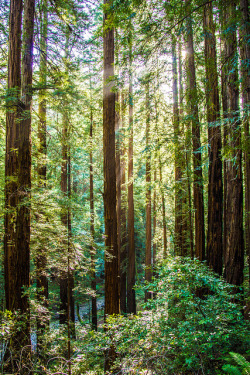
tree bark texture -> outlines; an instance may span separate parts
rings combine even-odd
[[[222,273],[222,258],[223,254],[222,241],[223,202],[222,165],[221,153],[222,143],[221,138],[220,111],[218,82],[215,32],[215,26],[213,20],[212,3],[208,3],[204,7],[203,25],[205,38],[205,58],[206,80],[206,100],[207,112],[208,132],[209,154],[209,173],[208,196],[208,220],[207,243],[207,261],[209,266],[216,272],[221,275]]]
[[[106,250],[105,259],[105,315],[118,314],[120,305],[119,296],[119,280],[118,257],[117,230],[116,199],[116,173],[115,150],[115,94],[113,91],[114,84],[111,79],[114,75],[114,29],[108,25],[107,29],[108,14],[104,13],[104,76],[103,99],[103,141],[104,163],[104,206],[105,228],[105,246]],[[110,0],[104,0],[104,4],[111,4]],[[106,360],[106,368],[108,369],[109,366]],[[109,12],[109,17],[113,15]]]
[[[108,315],[119,314],[120,310],[119,281],[119,258],[117,236],[116,192],[116,176],[115,143],[115,92],[113,91],[114,83],[112,79],[114,76],[114,28],[109,23],[112,18],[112,0],[104,0],[104,5],[109,6],[109,9],[105,8],[104,19],[103,53],[104,57],[104,74],[103,97],[103,143],[104,165],[104,210],[105,232],[105,317]],[[105,373],[109,373],[116,357],[116,352],[114,346],[112,345],[105,353],[105,360],[104,369]]]
[[[241,68],[242,90],[243,119],[244,131],[244,150],[245,172],[245,242],[246,252],[248,257],[249,267],[249,284],[250,282],[250,148],[249,125],[249,115],[250,93],[250,77],[249,72],[250,50],[249,39],[250,31],[249,0],[240,0],[241,18],[240,36]]]
[[[159,164],[160,182],[161,192],[162,210],[162,216],[163,234],[163,258],[166,259],[167,257],[167,234],[166,215],[165,198],[163,184],[162,172],[162,168],[161,161],[159,158]]]
[[[156,206],[157,202],[156,201],[157,197],[156,190],[156,182],[157,174],[155,169],[154,174],[154,183],[153,202],[153,268],[154,270],[156,265],[157,247],[156,236],[157,218],[157,213]],[[154,276],[155,275],[155,271],[153,271]]]
[[[121,233],[120,256],[120,281],[123,286],[121,290],[120,302],[121,306],[121,311],[125,313],[128,310],[127,305],[127,294],[128,286],[127,282],[128,266],[128,255],[127,238],[126,215],[127,200],[126,179],[126,170],[125,151],[124,136],[125,126],[124,128],[125,114],[124,112],[125,108],[125,101],[123,92],[121,95],[121,120],[120,143],[120,163],[121,193]]]
[[[37,340],[38,348],[42,349],[43,341],[42,337],[45,330],[49,323],[49,319],[47,310],[48,308],[48,281],[46,273],[47,257],[46,248],[42,247],[38,251],[36,259],[37,289],[37,297],[38,301],[41,306],[41,310],[38,315],[37,320]],[[39,97],[38,112],[39,116],[38,133],[39,144],[38,148],[39,156],[38,177],[39,181],[39,188],[42,189],[46,187],[46,160],[47,150],[46,127],[46,114],[47,110],[46,105],[46,90],[39,90]],[[39,79],[41,86],[45,87],[47,79],[47,5],[47,0],[44,0],[41,5],[40,47],[40,56]],[[41,214],[43,215],[42,209]]]
[[[179,111],[178,94],[178,81],[177,66],[176,43],[174,36],[172,39],[172,72],[173,100],[173,118],[174,136],[175,158],[175,224],[174,247],[176,255],[182,255],[182,249],[183,243],[182,222],[183,219],[182,214],[182,177],[181,158],[180,135],[179,121],[180,121]]]
[[[200,127],[198,109],[198,99],[196,83],[196,75],[194,57],[193,36],[192,21],[189,17],[187,20],[187,42],[186,46],[187,50],[187,83],[188,99],[190,107],[190,114],[192,125],[193,160],[193,193],[194,199],[195,221],[195,256],[201,261],[205,259],[205,240],[204,217],[204,209],[203,186],[202,166],[200,132]]]
[[[91,298],[92,325],[92,329],[97,330],[97,326],[98,322],[97,317],[97,309],[96,286],[96,281],[95,260],[96,256],[95,245],[95,232],[94,209],[94,192],[93,169],[93,143],[94,145],[93,138],[93,112],[91,106],[90,115],[90,144],[91,142],[90,149],[90,162],[89,166],[90,172],[90,221],[91,243],[91,289],[94,294]],[[91,105],[92,107],[92,102]]]
[[[28,290],[30,283],[29,279],[30,267],[30,200],[31,178],[31,126],[32,74],[34,17],[35,5],[34,0],[25,0],[24,5],[23,37],[22,80],[21,79],[21,35],[22,13],[22,0],[10,1],[9,36],[8,79],[8,97],[6,123],[6,148],[5,171],[5,224],[4,247],[5,285],[6,308],[11,311],[20,311],[22,318],[22,331],[12,337],[9,348],[13,351],[18,351],[25,347],[24,356],[29,355],[30,349],[29,303]],[[11,352],[13,356],[18,353]]]
[[[220,31],[220,37],[221,45],[220,43],[221,55],[221,93],[223,117],[223,122],[222,120],[223,128],[223,147],[224,151],[227,150],[228,129],[229,119],[228,113],[229,105],[227,85],[227,81],[229,76],[229,72],[230,70],[228,64],[226,64],[227,48],[227,41],[226,43],[227,36],[224,30],[228,21],[228,12],[224,10],[224,1],[220,0],[219,7],[220,5],[220,22],[221,26]],[[223,165],[223,263],[225,258],[226,240],[227,236],[226,219],[226,208],[227,186],[227,169],[228,167],[226,158],[224,158]]]
[[[226,44],[226,64],[230,64],[230,69],[227,82],[227,87],[229,118],[228,134],[226,143],[230,157],[227,161],[227,169],[226,173],[227,183],[225,214],[225,221],[226,233],[225,244],[224,261],[225,265],[224,274],[226,281],[234,285],[241,285],[243,281],[244,255],[243,220],[243,195],[242,172],[242,161],[241,138],[239,106],[238,66],[234,56],[237,52],[237,43],[235,25],[235,21],[236,3],[229,1],[224,11],[229,15],[228,22],[226,26],[227,33]],[[227,32],[230,28],[230,33]]]
[[[121,171],[120,148],[120,140],[121,138],[119,133],[120,131],[120,124],[119,101],[119,92],[116,92],[116,102],[115,123],[116,145],[116,155],[115,159],[116,161],[116,197],[117,195],[116,201],[117,223],[117,235],[118,257],[118,265],[120,272],[119,295],[120,293],[120,310],[125,313],[124,308],[126,311],[126,281],[124,285],[121,282]],[[121,304],[124,303],[124,293],[125,295],[125,306]]]
[[[70,203],[71,187],[70,153],[69,144],[69,119],[65,109],[63,116],[62,148],[61,182],[61,191],[65,200],[62,210],[61,219],[62,223],[65,227],[65,231],[67,239],[64,244],[65,250],[65,259],[61,273],[59,282],[60,286],[60,313],[59,318],[60,324],[64,324],[69,323],[69,315],[70,315],[70,319],[71,331],[74,336],[74,324],[75,320],[73,291],[74,285],[74,279],[72,266],[71,243],[71,208],[69,204]],[[68,314],[69,310],[71,314]]]
[[[133,177],[133,118],[133,88],[132,65],[132,47],[131,32],[130,35],[130,50],[129,83],[129,135],[128,158],[128,221],[127,219],[128,225],[128,281],[127,300],[127,304],[128,312],[136,314],[136,308],[135,289],[134,291],[135,283],[135,259],[136,261],[135,252],[134,215]]]
[[[150,138],[150,108],[149,85],[149,81],[146,84],[146,243],[145,266],[145,280],[150,283],[152,279],[152,255],[151,251],[152,241],[152,225],[151,220],[152,222],[151,207],[151,161]],[[152,298],[152,294],[147,290],[145,293],[145,301],[147,302],[148,299]]]

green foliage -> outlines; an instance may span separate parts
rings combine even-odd
[[[229,351],[236,350],[245,351],[249,340],[249,323],[244,320],[240,306],[233,302],[233,290],[231,286],[214,275],[207,267],[196,260],[192,261],[188,258],[169,258],[158,271],[158,278],[145,288],[152,291],[156,297],[144,305],[144,311],[139,312],[137,316],[112,316],[107,320],[105,333],[86,332],[83,339],[85,352],[88,353],[88,359],[92,369],[94,365],[100,368],[103,360],[102,353],[113,344],[117,354],[117,363],[123,370],[124,374],[134,373],[139,374],[146,370],[161,374],[195,374],[199,373],[212,374],[220,374],[223,359]]]
[[[249,375],[250,373],[250,362],[247,361],[243,356],[238,353],[236,353],[230,352],[229,354],[237,365],[238,366],[234,366],[230,364],[228,364],[223,366],[223,370],[227,373],[231,375]]]

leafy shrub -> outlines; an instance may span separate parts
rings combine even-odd
[[[145,310],[134,316],[122,317],[124,316],[109,317],[105,333],[100,332],[96,333],[90,332],[85,335],[84,339],[86,356],[92,368],[96,363],[96,353],[103,362],[103,352],[112,345],[116,348],[117,358],[116,369],[119,364],[120,374],[141,374],[146,370],[151,370],[151,374],[221,374],[223,361],[227,353],[231,351],[245,351],[249,341],[249,323],[244,320],[241,306],[233,301],[238,300],[233,292],[233,288],[216,275],[203,264],[196,260],[169,257],[167,261],[158,269],[158,277],[151,284],[144,287],[158,295],[143,306]],[[101,362],[99,362],[99,370],[101,367]]]

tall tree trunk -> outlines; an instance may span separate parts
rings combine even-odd
[[[29,316],[30,310],[28,294],[22,291],[29,288],[30,282],[29,278],[30,268],[30,200],[31,178],[31,126],[32,74],[34,17],[35,5],[34,0],[25,0],[24,5],[23,38],[22,81],[21,83],[21,35],[22,13],[22,1],[12,0],[10,4],[9,41],[8,76],[8,89],[11,99],[8,105],[6,129],[5,190],[5,234],[4,238],[5,274],[5,286],[6,308],[11,311],[20,311],[23,322],[22,331],[13,336],[10,344],[15,368],[17,367],[15,356],[25,347],[23,354],[26,358],[30,352],[30,329]],[[20,88],[21,92],[22,101],[20,101]]]
[[[128,161],[128,217],[127,221],[128,225],[128,271],[127,304],[127,308],[128,312],[136,314],[136,308],[135,289],[134,291],[135,283],[135,249],[134,226],[134,208],[133,185],[133,88],[132,65],[132,33],[131,30],[129,35],[130,41],[130,52],[129,81],[129,138]]]
[[[159,159],[159,165],[160,181],[160,185],[162,205],[162,210],[163,228],[163,258],[166,259],[167,257],[167,234],[166,215],[165,200],[163,184],[162,171],[162,167],[160,157]]]
[[[120,96],[118,91],[116,94],[116,118],[115,122],[116,144],[116,158],[115,156],[116,164],[116,193],[117,197],[116,200],[117,222],[117,235],[118,257],[118,265],[120,272],[120,277],[121,275],[121,237],[121,171],[120,148],[120,140],[121,138],[119,133],[120,131],[120,121],[119,104],[119,100]],[[120,309],[124,314],[124,307],[126,310],[126,283],[122,284],[120,279],[119,287],[120,301]],[[124,304],[124,293],[125,295],[125,305],[122,306],[122,301]]]
[[[103,100],[103,137],[104,159],[104,202],[105,224],[105,245],[106,249],[105,262],[105,315],[119,314],[119,290],[118,285],[119,281],[118,262],[117,227],[116,202],[116,174],[115,151],[115,94],[113,91],[114,82],[110,82],[110,77],[114,77],[114,28],[108,28],[104,34],[104,77]],[[104,26],[107,22],[108,14],[104,13]],[[103,4],[111,5],[110,0],[105,0]]]
[[[6,125],[6,144],[5,167],[5,224],[4,246],[5,286],[6,308],[11,311],[20,308],[19,303],[24,311],[28,305],[27,294],[20,302],[22,284],[19,287],[20,276],[13,274],[13,270],[23,273],[23,269],[16,267],[18,249],[16,245],[16,228],[18,196],[14,193],[18,190],[18,154],[16,150],[18,143],[17,135],[19,134],[20,105],[19,107],[21,84],[21,36],[22,14],[22,1],[11,0],[10,4],[9,27],[9,45],[8,68],[8,95],[10,99],[7,104]],[[17,292],[20,296],[13,298]],[[24,282],[27,284],[26,276]]]
[[[90,163],[89,167],[90,171],[90,214],[91,222],[90,226],[91,238],[91,289],[94,294],[91,298],[92,314],[92,329],[97,330],[97,308],[96,287],[96,282],[95,259],[96,254],[94,242],[95,238],[95,233],[94,210],[94,196],[93,173],[93,143],[94,145],[93,138],[93,115],[92,104],[91,102],[90,117]]]
[[[216,272],[221,275],[222,273],[222,257],[223,253],[222,242],[223,199],[222,172],[222,165],[221,152],[222,144],[221,137],[220,116],[219,93],[218,86],[217,63],[215,31],[214,21],[213,23],[212,3],[208,3],[204,7],[203,25],[205,38],[205,58],[206,80],[206,100],[207,112],[208,132],[209,154],[209,173],[208,196],[208,221],[207,244],[207,257],[208,265]]]
[[[187,20],[187,59],[187,76],[188,84],[187,82],[188,100],[190,107],[189,111],[192,118],[192,132],[193,154],[193,164],[194,174],[193,191],[194,199],[195,221],[195,256],[201,261],[205,259],[205,241],[204,218],[204,207],[203,188],[202,165],[201,151],[200,131],[200,127],[198,109],[198,99],[196,83],[196,75],[194,57],[193,36],[192,21],[189,17]],[[188,5],[189,0],[186,0]]]
[[[39,186],[41,189],[46,188],[46,173],[47,169],[46,164],[47,147],[46,132],[46,89],[45,89],[47,78],[47,0],[44,0],[41,5],[41,16],[40,49],[40,67],[39,71],[40,85],[44,88],[39,91],[39,102],[38,106],[39,122],[38,127],[39,149],[38,147],[39,155],[39,161],[38,172]],[[47,249],[43,247],[38,250],[36,258],[37,289],[37,299],[42,308],[37,317],[37,343],[38,351],[42,349],[44,332],[49,322],[48,314],[46,310],[48,309],[48,281],[46,273],[47,255],[46,253]]]
[[[71,356],[70,349],[71,334],[75,338],[75,313],[73,292],[74,284],[74,272],[72,262],[72,252],[71,239],[72,235],[71,222],[71,167],[70,144],[70,132],[69,104],[67,98],[64,98],[62,103],[64,107],[62,115],[63,122],[62,137],[62,154],[61,177],[61,191],[65,201],[64,207],[62,207],[62,212],[61,219],[62,223],[65,227],[66,231],[65,230],[67,240],[65,240],[65,259],[67,259],[63,265],[64,269],[62,270],[59,282],[60,284],[60,298],[61,306],[59,318],[60,324],[67,324],[68,334],[68,359],[69,361]],[[65,52],[66,64],[66,69],[65,73],[68,77],[69,69],[66,61],[70,58],[69,50],[69,32],[67,29],[66,36]]]
[[[67,224],[68,246],[68,250],[67,259],[68,263],[67,272],[68,285],[67,286],[67,314],[68,334],[69,340],[71,336],[75,339],[75,306],[73,293],[74,285],[74,274],[72,253],[72,216],[71,195],[72,191],[71,180],[71,163],[70,146],[68,146],[67,174],[67,198],[68,202],[67,215]],[[70,355],[69,358],[70,360]]]
[[[126,183],[126,168],[125,153],[124,136],[124,132],[125,126],[124,128],[125,115],[124,111],[125,107],[124,99],[124,95],[122,92],[121,97],[121,119],[120,142],[120,167],[121,189],[121,212],[120,216],[121,220],[121,233],[120,256],[120,280],[123,287],[121,290],[120,303],[122,312],[126,313],[128,309],[127,306],[127,291],[128,287],[127,282],[128,255],[127,240],[126,215],[127,200]]]
[[[156,206],[156,180],[157,174],[155,169],[154,174],[154,184],[153,201],[153,262],[154,276],[155,274],[156,259],[157,251],[156,233],[157,220],[157,216],[156,211],[157,213]]]
[[[67,113],[63,112],[63,124],[62,147],[61,183],[61,190],[66,201],[66,205],[62,209],[61,221],[66,230],[67,241],[65,241],[65,246],[67,262],[64,265],[64,269],[61,273],[60,280],[60,303],[61,301],[59,320],[61,324],[66,324],[70,325],[70,330],[73,336],[75,335],[74,322],[75,322],[74,303],[73,293],[74,283],[74,277],[72,267],[71,233],[71,209],[70,205],[71,195],[71,171],[70,158],[69,135],[69,119]]]
[[[180,164],[182,180],[181,183],[182,205],[182,244],[181,251],[182,249],[181,255],[185,257],[188,253],[188,250],[190,242],[189,236],[190,230],[188,227],[189,216],[190,212],[189,213],[188,194],[188,184],[189,180],[187,174],[185,177],[186,166],[185,135],[185,127],[183,123],[183,115],[184,109],[183,102],[184,98],[183,79],[183,71],[182,64],[183,66],[182,55],[182,48],[181,37],[178,43],[178,64],[179,86],[179,108],[180,130],[181,134],[183,133],[181,138],[180,151]]]
[[[145,266],[145,280],[150,283],[152,279],[152,263],[151,244],[152,240],[151,231],[152,231],[151,224],[152,217],[151,216],[151,161],[150,138],[150,108],[149,87],[149,82],[146,83],[146,243]],[[152,294],[146,290],[145,295],[145,301],[147,302],[148,299],[152,298]]]
[[[65,112],[63,114],[63,122],[62,145],[62,154],[61,177],[61,191],[63,195],[64,200],[67,200],[68,188],[68,181],[67,177],[68,169],[68,143],[67,145],[68,139],[68,118]],[[59,318],[60,324],[67,324],[68,292],[68,283],[67,270],[67,266],[66,261],[63,265],[63,269],[61,273],[59,282],[60,286],[60,311]],[[64,203],[62,208],[61,219],[62,223],[66,229],[66,236],[68,236],[68,217],[67,213],[68,209],[65,202]],[[65,251],[68,250],[68,244],[65,239],[64,244]]]
[[[228,131],[227,144],[231,158],[227,162],[227,172],[226,176],[227,180],[225,223],[226,233],[224,259],[225,265],[224,274],[226,281],[234,285],[241,285],[243,281],[244,255],[243,220],[243,197],[242,174],[242,164],[241,135],[239,115],[239,98],[238,75],[238,68],[235,62],[235,55],[237,52],[237,43],[234,18],[236,10],[236,3],[228,1],[223,11],[228,13],[229,18],[226,27],[227,33],[226,44],[226,61],[230,66],[230,71],[228,75],[228,82],[227,86],[230,124]],[[230,33],[227,32],[230,29]]]
[[[176,256],[182,254],[183,237],[182,239],[182,195],[181,182],[182,178],[181,159],[180,137],[179,120],[178,88],[177,62],[176,49],[176,42],[174,36],[172,39],[172,72],[173,100],[173,124],[174,130],[175,166],[175,224],[174,247]]]
[[[250,33],[249,0],[241,0],[240,3],[241,15],[242,13],[241,22],[240,34],[241,40],[240,48],[241,56],[241,67],[242,89],[242,100],[244,119],[243,117],[244,125],[244,149],[245,171],[245,234],[246,252],[248,257],[249,267],[249,284],[250,282],[250,148],[249,125],[249,115],[250,93],[250,81],[249,70],[250,52],[249,37]]]
[[[187,150],[185,154],[186,168],[187,181],[188,199],[189,225],[189,235],[190,249],[190,253],[192,260],[194,257],[194,252],[193,233],[193,226],[192,207],[192,201],[191,190],[190,167],[190,157],[188,149],[189,149],[187,146],[186,150]],[[189,145],[190,142],[186,140],[186,144]]]
[[[12,312],[19,311],[22,322],[22,331],[15,331],[10,342],[10,348],[14,367],[13,372],[17,370],[21,352],[27,366],[30,353],[30,324],[29,319],[30,311],[29,298],[27,293],[22,292],[30,287],[30,201],[31,179],[31,122],[32,78],[34,17],[35,5],[34,0],[25,0],[24,5],[23,38],[22,79],[21,81],[21,35],[22,13],[22,1],[10,1],[9,38],[8,79],[8,90],[11,100],[7,103],[8,107],[6,119],[6,146],[5,169],[5,224],[4,247],[5,285],[6,308]]]
[[[223,0],[220,0],[219,7],[220,5],[220,22],[221,26],[220,33],[220,37],[221,45],[220,43],[221,53],[221,96],[222,100],[223,120],[223,147],[225,151],[227,148],[228,128],[229,126],[228,111],[229,107],[227,86],[227,82],[229,74],[229,67],[226,63],[227,47],[227,41],[226,43],[227,36],[224,30],[228,21],[228,12],[223,10],[225,4]],[[225,224],[226,220],[226,208],[227,186],[227,172],[228,167],[226,158],[224,158],[223,165],[223,262],[225,259],[225,254],[227,233],[227,229]]]
[[[104,34],[103,41],[104,63],[103,109],[103,142],[104,164],[104,209],[105,231],[105,315],[119,314],[120,309],[119,286],[118,246],[117,241],[117,226],[116,203],[116,172],[115,149],[115,94],[113,90],[114,84],[111,79],[114,75],[114,30],[113,26],[107,26],[107,19],[112,17],[112,0],[104,0],[105,9],[104,18]],[[108,372],[116,357],[115,349],[112,345],[106,352],[105,365],[105,371]]]

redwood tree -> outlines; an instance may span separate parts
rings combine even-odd
[[[149,77],[147,77],[146,88],[146,242],[145,265],[145,280],[150,283],[152,279],[152,251],[151,247],[152,243],[152,225],[151,220],[152,222],[151,207],[151,163],[150,140],[150,107],[149,84]],[[151,293],[147,290],[145,293],[145,301],[152,297]]]
[[[182,231],[182,221],[183,219],[182,214],[182,193],[181,184],[182,176],[181,159],[180,136],[180,132],[179,123],[180,119],[179,114],[178,91],[178,85],[177,64],[176,45],[176,41],[174,37],[172,37],[172,70],[173,102],[173,116],[174,138],[175,167],[175,236],[174,246],[176,255],[181,255],[182,253],[183,240]]]
[[[47,0],[44,0],[41,4],[40,35],[40,58],[39,77],[39,81],[41,88],[39,91],[39,98],[38,109],[39,119],[38,130],[39,146],[38,150],[39,152],[38,179],[39,179],[38,184],[40,189],[44,189],[46,187],[47,169],[46,163],[47,147],[47,143],[46,134],[47,130],[46,121],[47,114],[46,95],[47,69],[47,25],[48,19],[47,4]],[[42,336],[46,327],[48,324],[48,318],[46,310],[48,307],[48,280],[46,274],[46,268],[47,260],[46,247],[40,247],[37,253],[36,262],[37,284],[37,294],[38,302],[41,304],[42,308],[37,317],[37,338],[38,346],[42,344]],[[41,214],[43,215],[42,209]]]
[[[90,179],[90,218],[91,224],[90,222],[91,242],[91,289],[94,294],[91,298],[92,312],[92,328],[97,330],[97,309],[96,286],[96,282],[95,259],[95,253],[96,255],[94,243],[95,239],[95,231],[94,208],[94,191],[93,168],[93,118],[92,99],[90,105],[91,106],[90,111],[90,161],[89,165]]]
[[[228,72],[227,83],[228,117],[229,119],[227,131],[226,144],[228,151],[229,158],[227,159],[226,182],[227,186],[225,198],[225,212],[224,216],[225,236],[225,242],[224,261],[225,265],[224,274],[227,282],[236,285],[241,285],[243,281],[244,255],[243,220],[243,196],[242,173],[242,161],[241,138],[239,106],[238,64],[235,58],[237,51],[237,41],[235,23],[236,2],[227,1],[226,3],[223,2],[223,11],[227,16],[223,18],[226,19],[224,31],[227,33],[225,40],[225,63]]]
[[[130,24],[129,45],[129,109],[129,136],[128,159],[128,221],[127,219],[128,227],[128,275],[127,298],[127,308],[129,313],[136,313],[136,303],[134,285],[135,287],[135,254],[134,213],[134,203],[133,180],[133,119],[133,88],[132,65],[132,35],[131,26]]]
[[[117,232],[116,197],[116,173],[115,150],[115,94],[113,90],[114,84],[111,79],[114,77],[114,29],[110,24],[112,14],[110,10],[106,10],[104,17],[104,38],[103,42],[104,60],[104,75],[103,98],[103,142],[104,164],[104,206],[105,228],[105,245],[106,249],[105,260],[105,315],[119,314],[119,288],[118,255]],[[104,5],[111,5],[110,0],[105,0]]]
[[[249,72],[250,50],[249,40],[250,30],[249,5],[249,0],[240,0],[241,18],[240,39],[241,65],[242,94],[243,115],[244,133],[244,149],[245,171],[245,233],[246,251],[248,256],[249,268],[249,276],[250,274],[250,148],[249,125],[249,115],[250,93],[250,77]],[[249,284],[250,282],[250,276],[249,278]]]
[[[104,0],[104,29],[103,42],[104,64],[103,107],[103,143],[104,165],[104,210],[105,232],[105,316],[119,313],[120,309],[119,290],[119,267],[118,258],[117,227],[116,200],[116,171],[115,148],[115,99],[114,84],[112,79],[114,75],[114,29],[112,23],[112,1],[108,0]],[[106,352],[105,365],[105,371],[109,371],[112,364],[115,358],[115,350],[112,345]]]
[[[200,260],[205,260],[205,240],[204,217],[204,209],[203,186],[202,165],[200,131],[200,126],[198,108],[198,98],[196,82],[196,73],[194,55],[193,36],[192,19],[188,17],[187,22],[186,49],[187,49],[187,64],[186,68],[187,72],[187,94],[189,106],[189,114],[191,119],[192,127],[193,158],[193,194],[194,198],[195,220],[195,256]],[[189,4],[189,0],[185,1]]]
[[[206,97],[207,113],[208,131],[209,153],[209,173],[208,196],[208,221],[207,244],[207,260],[210,267],[217,273],[222,274],[222,230],[223,208],[222,166],[221,151],[222,143],[221,138],[220,115],[219,95],[218,84],[216,47],[215,32],[215,26],[213,20],[212,3],[209,3],[204,6],[204,12],[203,23],[205,39],[205,58],[206,80]]]
[[[22,14],[22,0],[11,0],[10,5],[8,75],[8,93],[9,99],[7,103],[6,129],[5,190],[5,221],[4,252],[6,308],[11,311],[20,311],[23,325],[21,332],[16,332],[12,338],[10,347],[12,351],[18,351],[25,347],[26,351],[30,351],[29,299],[28,295],[30,264],[30,200],[31,178],[31,115],[32,85],[33,44],[35,0],[25,0],[24,5],[23,36],[22,79],[21,78],[21,36]],[[18,366],[14,356],[14,367]],[[12,352],[13,356],[18,353]]]

